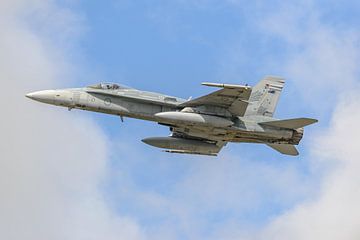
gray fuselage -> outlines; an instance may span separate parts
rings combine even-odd
[[[169,122],[155,115],[163,112],[174,112],[184,110],[177,105],[186,102],[186,100],[179,98],[151,92],[141,91],[129,88],[114,89],[74,88],[73,89],[47,90],[28,94],[27,97],[38,101],[54,105],[66,107],[70,109],[78,109],[109,114],[157,122],[161,124],[170,126],[172,131],[185,133],[192,137],[208,139],[215,141],[244,142],[261,143],[287,143],[298,144],[302,136],[302,129],[292,130],[273,127],[262,126],[257,123],[267,120],[274,120],[272,118],[261,116],[237,117],[229,117],[220,111],[218,115],[213,117],[223,120],[230,120],[235,123],[232,126],[224,127],[213,126],[211,123],[207,124],[196,124],[189,122]],[[207,114],[202,112],[197,112],[201,114]]]

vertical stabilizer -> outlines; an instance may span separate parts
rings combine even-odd
[[[254,87],[252,88],[252,92],[249,100],[249,104],[246,111],[245,116],[254,115],[260,115],[265,116],[272,117],[275,111],[279,98],[285,82],[283,78],[271,76],[267,76],[262,80]]]

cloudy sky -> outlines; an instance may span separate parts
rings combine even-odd
[[[248,239],[256,240],[271,239],[360,239],[360,150],[359,146],[360,62],[360,3],[356,1],[341,2],[332,0],[277,1],[209,0],[135,0],[86,1],[76,0],[0,0],[0,80],[3,90],[1,95],[0,180],[0,239],[18,240],[87,239]],[[309,127],[299,148],[301,155],[294,158],[281,155],[265,146],[246,144],[229,144],[217,158],[167,154],[143,144],[141,138],[167,135],[169,130],[154,123],[128,119],[123,123],[116,117],[87,112],[71,111],[34,102],[24,97],[27,92],[44,89],[78,87],[104,81],[123,83],[141,89],[160,92],[185,98],[199,96],[212,90],[199,85],[204,81],[223,82],[253,85],[267,74],[284,76],[287,80],[276,114],[277,118],[310,117],[320,119],[319,123]]]

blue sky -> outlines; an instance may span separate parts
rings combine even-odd
[[[85,57],[85,69],[91,73],[94,68],[96,72],[95,77],[80,80],[81,85],[103,80],[124,83],[140,89],[162,92],[186,98],[190,96],[198,96],[212,90],[200,86],[201,81],[226,82],[253,85],[267,74],[283,75],[284,71],[281,67],[284,55],[293,50],[281,39],[264,34],[257,25],[262,16],[256,13],[252,16],[248,11],[257,11],[256,6],[249,4],[237,6],[230,3],[216,2],[193,4],[186,1],[156,1],[149,3],[141,1],[127,2],[111,1],[106,4],[81,2],[77,7],[79,12],[84,15],[88,29],[80,44]],[[165,222],[178,222],[178,215],[169,213],[160,213],[150,210],[152,206],[134,193],[122,192],[123,173],[133,186],[124,186],[166,198],[179,199],[179,204],[191,209],[201,207],[189,216],[202,223],[199,232],[205,236],[210,233],[209,229],[220,227],[232,218],[246,225],[265,224],[271,217],[284,211],[303,198],[302,193],[296,194],[285,201],[273,197],[279,191],[263,180],[252,179],[262,171],[256,167],[274,168],[276,172],[284,168],[294,168],[298,178],[306,178],[310,173],[302,156],[295,159],[280,155],[264,146],[256,146],[245,144],[229,144],[219,158],[168,155],[142,144],[139,140],[148,136],[160,136],[168,134],[168,130],[153,123],[147,123],[136,120],[126,120],[123,125],[118,118],[92,114],[106,132],[112,142],[116,142],[112,148],[111,155],[112,176],[107,180],[105,193],[116,212],[137,219],[143,227],[156,228]],[[182,193],[189,196],[178,196],[176,185],[183,182],[189,174],[201,172],[208,164],[224,168],[222,183],[229,186],[235,194],[223,197],[234,197],[228,206],[216,206],[200,207],[206,199],[186,189],[181,189]],[[282,96],[277,116],[282,117],[313,116],[320,117],[313,109],[307,109],[307,103],[299,100],[293,93],[297,91],[291,81],[291,76],[286,76],[290,79]],[[244,177],[245,183],[226,183],[242,179],[225,175],[231,167],[247,169],[254,172]],[[246,181],[253,181],[249,185],[258,197],[256,203],[241,204],[241,195],[248,190]],[[307,153],[307,149],[303,147],[310,139],[306,136],[300,148],[304,157]],[[250,158],[252,162],[237,160],[237,156]],[[226,155],[230,155],[233,160],[229,165],[220,161],[228,161]],[[266,4],[263,8],[275,10],[273,4]],[[224,200],[209,199],[222,205]],[[268,68],[268,61],[272,61],[273,71]],[[321,119],[321,125],[327,125],[327,120]],[[209,184],[206,179],[198,179],[204,184]],[[247,201],[251,201],[251,196],[246,196]],[[165,205],[159,208],[166,212]],[[229,174],[236,174],[235,169]],[[123,144],[128,147],[118,147]],[[217,194],[215,190],[210,194]],[[182,232],[180,226],[178,234]]]
[[[4,212],[12,208],[28,214],[27,204],[34,203],[29,219],[36,219],[22,224],[28,239],[39,239],[39,234],[50,239],[94,239],[100,236],[110,239],[254,239],[352,239],[359,234],[357,204],[357,185],[360,181],[353,169],[358,169],[357,122],[360,118],[357,109],[359,90],[360,33],[358,29],[360,4],[355,1],[340,3],[336,1],[284,1],[200,0],[144,1],[140,0],[80,1],[17,0],[0,3],[0,22],[4,26],[0,46],[4,53],[0,57],[0,78],[5,79],[11,92],[6,97],[19,105],[16,110],[3,105],[9,119],[1,130],[9,141],[3,141],[3,155],[13,161],[1,162],[1,169],[11,169],[0,174],[12,180],[13,184],[7,185],[3,195],[25,200],[0,202]],[[214,90],[200,85],[204,81],[255,85],[264,75],[279,75],[287,79],[275,116],[279,118],[310,117],[317,118],[321,122],[306,129],[304,138],[299,147],[301,154],[295,158],[281,155],[266,146],[251,144],[228,144],[217,158],[210,157],[167,154],[143,144],[140,140],[147,137],[169,135],[169,129],[154,123],[126,118],[124,123],[114,116],[55,108],[17,99],[26,92],[47,88],[79,87],[105,81],[121,83],[140,89],[168,94],[184,98],[200,96]],[[10,232],[14,225],[3,229],[4,238],[23,239],[17,232]],[[17,124],[19,131],[11,131],[5,127],[24,119],[27,123]],[[35,225],[49,226],[49,218],[55,223],[46,234]],[[16,222],[28,215],[10,212],[9,216]],[[27,179],[11,177],[31,175],[34,182]],[[16,152],[17,148],[24,149],[24,156]],[[18,166],[23,166],[24,175],[19,173]],[[350,126],[352,131],[348,132],[344,126]],[[56,231],[58,225],[63,231]],[[27,190],[34,194],[26,195]]]
[[[289,56],[300,54],[307,46],[303,43],[290,43],[281,37],[265,30],[267,18],[278,11],[303,7],[305,12],[299,17],[301,21],[292,26],[300,34],[307,34],[306,18],[315,13],[306,11],[308,3],[284,4],[276,1],[255,3],[218,1],[172,1],[110,1],[105,4],[98,2],[81,2],[73,7],[84,17],[87,29],[78,46],[84,57],[83,67],[89,77],[79,79],[79,85],[105,80],[124,83],[136,88],[165,93],[185,98],[204,94],[212,90],[200,86],[201,81],[223,82],[255,85],[266,74],[285,76],[288,80],[276,116],[286,118],[305,116],[319,118],[321,123],[309,128],[300,148],[302,155],[296,159],[282,156],[264,146],[244,144],[229,144],[219,158],[168,155],[142,144],[139,140],[148,136],[168,135],[168,130],[153,123],[127,119],[123,125],[116,117],[92,114],[111,141],[111,174],[104,184],[104,194],[115,212],[135,219],[142,227],[156,231],[164,224],[174,224],[178,238],[189,237],[181,226],[175,226],[182,221],[176,213],[167,212],[166,204],[158,206],[161,211],[151,210],[153,203],[145,201],[138,192],[176,201],[175,207],[183,207],[189,212],[187,217],[195,222],[195,229],[189,228],[206,238],[215,229],[221,229],[224,224],[233,221],[245,226],[256,227],[264,225],[273,217],[282,213],[306,197],[307,191],[315,191],[319,180],[309,168],[307,158],[312,132],[327,126],[330,114],[319,110],[313,101],[305,100],[293,78],[284,67]],[[349,9],[345,6],[338,8],[337,4],[323,8],[325,3],[318,2],[310,5],[316,9],[321,24],[342,28],[348,24],[355,24],[358,19],[345,15]],[[276,198],[276,194],[283,194],[285,186],[274,186],[266,177],[260,176],[263,169],[280,173],[281,169],[295,172],[293,187],[300,190],[290,196]],[[221,187],[202,192],[202,188],[212,188],[208,173],[203,175],[204,179],[192,176],[201,173],[209,165],[219,170]],[[194,178],[196,190],[189,190],[181,186],[189,175]],[[320,106],[331,113],[331,104],[319,102]],[[201,194],[211,194],[209,201]],[[219,188],[230,188],[224,193]],[[211,169],[212,174],[218,174]],[[129,186],[124,185],[125,180]]]

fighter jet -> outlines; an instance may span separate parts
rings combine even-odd
[[[163,149],[167,152],[171,153],[194,154],[216,156],[228,142],[262,143],[283,154],[295,156],[299,154],[294,145],[298,145],[303,136],[304,131],[303,127],[317,122],[317,119],[305,118],[299,118],[280,120],[273,117],[279,98],[285,82],[283,78],[268,75],[255,86],[214,83],[202,83],[202,85],[219,89],[207,95],[197,98],[187,100],[171,96],[151,92],[143,91],[113,83],[102,83],[82,88],[77,88],[39,91],[27,94],[26,97],[40,102],[72,109],[78,109],[115,115],[120,116],[122,121],[124,117],[153,121],[170,128],[171,135],[167,137],[152,137],[141,140],[146,144]]]

